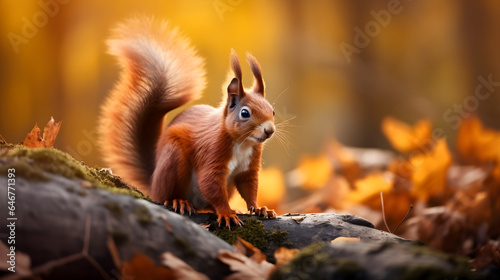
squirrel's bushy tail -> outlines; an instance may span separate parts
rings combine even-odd
[[[100,125],[101,143],[104,159],[115,173],[147,194],[154,169],[156,144],[162,128],[163,118],[166,113],[174,109],[200,97],[205,85],[205,78],[204,61],[198,55],[187,39],[180,35],[177,29],[171,27],[168,23],[150,18],[138,17],[129,20],[117,26],[112,37],[108,42],[109,53],[117,57],[122,69],[120,79],[103,105]]]

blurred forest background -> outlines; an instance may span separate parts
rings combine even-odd
[[[42,127],[52,116],[63,124],[55,146],[90,165],[102,166],[95,131],[100,105],[118,78],[118,67],[114,58],[106,53],[105,41],[116,23],[136,14],[144,14],[166,19],[181,29],[206,60],[209,83],[202,99],[196,103],[218,104],[228,68],[228,55],[233,47],[243,59],[246,50],[252,52],[261,63],[267,87],[267,97],[276,108],[278,122],[294,117],[288,130],[292,147],[285,149],[275,140],[268,144],[264,154],[265,167],[275,166],[284,171],[292,170],[303,154],[317,154],[329,139],[335,139],[347,146],[391,148],[380,128],[382,119],[389,115],[410,123],[429,118],[436,127],[443,129],[448,141],[454,141],[459,120],[466,114],[476,113],[487,127],[500,129],[500,2],[496,0],[466,1],[401,0],[371,1],[276,1],[221,0],[143,1],[53,0],[25,1],[1,0],[0,5],[0,58],[0,134],[9,142],[20,143],[36,122]],[[244,83],[248,86],[252,83],[249,68],[244,65]],[[480,78],[493,81],[487,87]],[[483,85],[479,96],[477,91],[478,85]]]

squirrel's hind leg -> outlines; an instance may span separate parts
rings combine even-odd
[[[165,143],[162,147],[158,149],[160,153],[157,156],[156,168],[152,176],[152,182],[150,194],[152,200],[160,203],[171,202],[175,203],[172,207],[179,206],[181,212],[187,211],[191,213],[194,209],[191,203],[187,202],[186,192],[187,186],[190,181],[190,171],[188,162],[185,159],[182,149],[173,142]]]

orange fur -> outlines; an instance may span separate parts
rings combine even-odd
[[[234,75],[227,88],[225,101],[217,108],[206,105],[197,105],[185,110],[175,117],[168,126],[162,129],[164,114],[200,96],[205,84],[203,62],[185,39],[179,35],[177,29],[169,29],[168,24],[138,17],[119,26],[115,34],[115,39],[109,41],[110,52],[118,57],[123,69],[120,80],[103,106],[100,128],[105,159],[116,174],[138,187],[158,202],[186,200],[196,208],[214,208],[219,218],[219,224],[223,218],[228,226],[230,221],[241,222],[230,208],[228,203],[231,192],[236,188],[248,204],[248,209],[258,209],[256,199],[263,142],[275,132],[273,107],[264,99],[264,84],[260,67],[253,56],[247,55],[255,79],[253,89],[244,89],[241,80],[242,75],[239,60],[235,52],[231,53],[230,65]]]

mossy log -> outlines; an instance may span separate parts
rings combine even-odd
[[[209,229],[232,244],[237,235],[257,246],[272,260],[272,252],[280,246],[302,248],[314,242],[332,240],[339,236],[358,237],[362,240],[381,242],[396,242],[406,241],[396,236],[374,229],[371,223],[361,218],[350,215],[332,214],[312,214],[300,216],[281,216],[276,219],[256,219],[247,215],[239,215],[246,224],[241,228],[233,225],[232,230],[216,226],[214,214],[197,214],[190,216],[182,216],[170,211],[164,206],[153,203],[140,193],[131,189],[109,172],[90,168],[55,149],[30,149],[17,146],[10,147],[0,155],[0,182],[7,182],[8,169],[15,168],[15,222],[16,254],[28,254],[31,261],[30,269],[34,274],[49,279],[117,279],[121,272],[120,263],[127,262],[137,253],[141,253],[158,264],[162,253],[171,252],[197,270],[214,279],[230,274],[229,267],[215,259],[220,249],[233,250],[231,246],[199,225],[210,223]],[[0,204],[0,220],[7,221],[7,199],[1,199]],[[2,232],[0,239],[6,245],[9,235]],[[7,193],[7,184],[0,184],[0,193]],[[0,276],[5,273],[0,270]]]
[[[433,279],[499,279],[485,272],[473,272],[467,259],[455,257],[435,251],[415,243],[379,243],[363,242],[356,242],[316,243],[305,248],[289,262],[274,272],[270,279],[376,279],[385,280],[396,279],[400,280]]]

